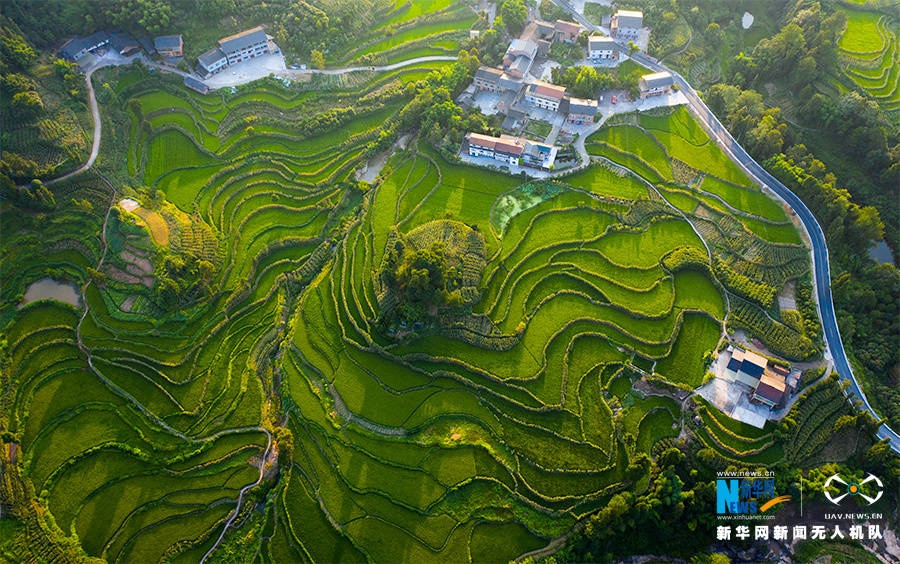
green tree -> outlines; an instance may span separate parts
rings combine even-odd
[[[19,92],[12,97],[12,105],[24,114],[33,116],[42,112],[44,108],[43,102],[38,92],[31,90],[33,91]]]
[[[311,64],[314,68],[319,69],[323,69],[325,65],[324,56],[322,52],[317,49],[311,51],[310,56]]]
[[[717,48],[723,43],[724,36],[717,22],[711,22],[707,27],[704,33],[704,37],[711,47]]]
[[[499,13],[506,25],[507,30],[513,34],[518,34],[524,27],[527,17],[527,8],[521,0],[505,0],[500,7]]]

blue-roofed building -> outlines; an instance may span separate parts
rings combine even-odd
[[[110,39],[110,34],[103,32],[97,32],[85,38],[75,38],[70,40],[65,43],[58,53],[58,57],[74,62],[80,59],[90,52],[109,43]]]
[[[194,78],[189,76],[185,76],[183,81],[186,86],[202,94],[207,94],[210,89],[206,84]]]
[[[729,380],[740,382],[755,389],[768,364],[768,360],[760,355],[751,351],[746,351],[739,348],[734,348],[723,375]]]
[[[74,38],[66,42],[58,52],[58,56],[71,62],[75,62],[82,57],[88,52],[87,43],[85,39],[79,38]]]
[[[154,44],[153,40],[146,36],[139,39],[139,43],[146,53],[151,56],[157,54]]]
[[[140,45],[128,32],[115,32],[110,37],[110,47],[121,55],[126,56],[130,56],[136,54],[140,49]]]
[[[165,57],[183,57],[183,43],[181,35],[170,35],[168,36],[162,36],[154,38],[154,47],[159,54]]]
[[[201,68],[208,74],[213,74],[228,66],[228,61],[225,53],[218,47],[217,47],[202,54],[198,57],[198,62]]]

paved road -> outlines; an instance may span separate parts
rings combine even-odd
[[[689,108],[714,136],[720,147],[752,177],[769,188],[791,207],[800,219],[812,245],[813,272],[819,312],[822,321],[827,349],[826,354],[830,353],[837,371],[849,384],[848,390],[875,419],[879,419],[854,375],[841,340],[830,288],[830,270],[827,243],[823,231],[812,213],[800,198],[757,163],[735,140],[686,80],[673,70],[637,51],[632,57],[637,62],[655,71],[666,71],[671,72],[680,90],[687,98]],[[565,0],[553,0],[555,4],[570,12],[577,21],[590,31],[607,32],[604,28],[595,25],[580,14]],[[900,453],[900,436],[886,424],[882,424],[876,434],[881,439],[889,439],[893,450]],[[628,47],[620,44],[621,49],[627,53]]]
[[[426,62],[445,61],[456,61],[459,57],[448,55],[434,55],[432,56],[424,56],[406,60],[393,64],[378,66],[364,66],[324,69],[291,70],[285,71],[290,74],[301,75],[312,73],[317,74],[326,74],[331,75],[365,71],[391,71],[408,66]]]
[[[68,179],[87,170],[92,167],[99,153],[102,131],[102,122],[91,79],[93,72],[102,67],[131,64],[135,59],[141,60],[146,66],[187,77],[197,77],[179,69],[158,64],[150,60],[142,54],[126,58],[108,53],[100,63],[88,69],[85,76],[90,107],[94,126],[91,153],[86,163],[77,169],[59,177],[46,181],[48,186]],[[413,58],[388,65],[338,68],[334,69],[288,70],[283,72],[294,75],[301,75],[310,73],[334,75],[365,71],[373,71],[377,72],[390,71],[417,64],[428,62],[457,60],[457,56],[440,55]],[[255,76],[238,77],[226,84],[220,84],[214,88],[219,88],[238,85],[254,81],[260,78]]]

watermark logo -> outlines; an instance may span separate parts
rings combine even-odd
[[[774,506],[785,502],[791,499],[788,495],[776,496],[774,479],[750,476],[738,478],[725,479],[719,478],[716,482],[716,493],[717,501],[716,505],[717,515],[757,515],[765,512]]]
[[[871,505],[878,501],[883,496],[883,485],[880,479],[871,473],[863,480],[859,482],[848,482],[842,478],[839,474],[834,474],[827,479],[824,485],[824,492],[827,499],[835,505],[839,505],[844,498],[858,496],[865,500]],[[874,481],[878,489],[874,496],[869,496],[862,492],[862,486]],[[833,494],[830,490],[833,488],[841,489],[835,483],[842,484],[844,493],[839,495]]]

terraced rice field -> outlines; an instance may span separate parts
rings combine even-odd
[[[778,290],[788,281],[809,271],[808,252],[782,205],[763,192],[716,146],[684,107],[642,114],[619,116],[616,122],[600,129],[585,141],[588,152],[605,162],[611,162],[630,171],[628,177],[643,185],[653,199],[667,203],[669,212],[677,212],[702,239],[721,272],[725,270]],[[815,353],[812,342],[781,322],[763,322],[768,318],[761,309],[747,301],[742,301],[731,321],[750,330],[758,337],[792,359],[808,358]],[[679,378],[674,367],[666,362],[657,364],[666,368],[673,379],[692,386],[699,384],[695,370],[689,378]],[[736,277],[724,282],[727,292],[747,296],[735,286]],[[574,175],[571,182],[588,188],[587,172]],[[676,348],[675,353],[687,349]]]
[[[26,283],[44,276],[48,266],[86,286],[86,311],[48,301],[3,310],[9,362],[18,379],[10,429],[20,437],[22,467],[64,531],[75,531],[89,555],[119,562],[197,561],[212,547],[237,503],[239,491],[261,481],[243,496],[240,531],[259,531],[259,553],[266,562],[325,561],[506,562],[563,534],[619,491],[642,489],[625,475],[630,459],[679,434],[683,418],[677,402],[661,395],[636,399],[623,369],[638,353],[661,379],[691,387],[703,381],[705,355],[718,344],[727,310],[726,295],[705,258],[712,255],[757,281],[782,282],[808,269],[804,247],[766,242],[722,210],[733,207],[750,219],[782,225],[776,209],[720,159],[705,167],[712,150],[682,113],[599,135],[591,147],[605,147],[652,178],[597,166],[544,188],[537,199],[517,178],[448,162],[416,137],[389,159],[382,178],[362,194],[352,176],[365,159],[366,146],[407,100],[401,90],[332,127],[307,132],[308,119],[365,96],[400,76],[387,75],[357,89],[291,94],[265,86],[233,96],[197,96],[178,85],[133,71],[124,73],[116,90],[127,112],[113,135],[124,143],[117,157],[132,177],[161,192],[184,221],[169,225],[170,251],[202,259],[213,269],[208,288],[170,312],[147,287],[94,273],[101,259],[123,268],[121,250],[139,254],[155,249],[149,238],[104,227],[108,205],[120,199],[105,182],[89,176],[60,190],[58,201],[87,198],[93,209],[70,207],[65,218],[41,225],[42,255],[17,257],[15,249],[34,235],[18,229],[5,261],[18,261],[17,269],[5,269],[3,304],[13,304]],[[379,318],[392,304],[378,274],[399,236],[431,242],[462,234],[470,241],[460,269],[478,285],[470,307],[400,332],[388,333]],[[673,158],[654,136],[666,133],[682,161],[708,180],[693,188],[674,183]],[[765,439],[722,432],[708,439],[724,456],[745,442],[754,447]],[[608,397],[629,397],[623,418],[632,442],[618,435]],[[510,205],[502,221],[493,216],[498,200],[528,196],[528,205]],[[672,256],[690,249],[699,262],[674,265]],[[749,462],[782,457],[766,445]],[[666,198],[681,189],[690,206],[673,206]],[[226,535],[229,551],[257,550],[243,547],[237,535]]]
[[[844,77],[839,86],[844,90],[854,86],[879,103],[887,114],[896,122],[900,119],[900,55],[898,51],[898,27],[897,19],[879,12],[845,9],[848,24],[838,44]]]
[[[459,49],[459,42],[468,37],[468,31],[477,18],[473,9],[463,3],[452,0],[427,0],[420,2],[399,2],[377,23],[373,26],[371,32],[361,37],[354,47],[344,52],[328,54],[328,62],[338,64],[390,64],[417,57],[436,55],[456,55]]]

